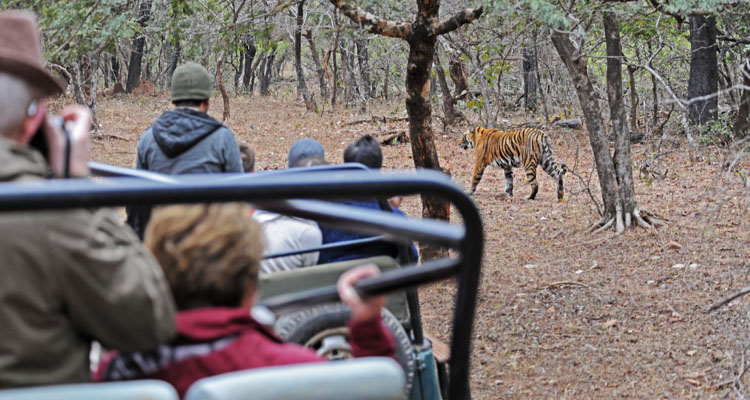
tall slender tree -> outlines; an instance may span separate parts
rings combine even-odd
[[[138,13],[137,21],[142,30],[133,41],[133,49],[130,56],[130,61],[128,67],[128,74],[126,88],[126,93],[131,93],[138,85],[141,79],[143,55],[146,39],[143,31],[147,26],[151,16],[152,0],[141,0]]]
[[[605,12],[603,18],[607,56],[607,91],[615,136],[615,155],[610,154],[610,147],[605,132],[601,110],[594,86],[588,71],[588,58],[572,39],[569,31],[553,29],[551,33],[552,42],[568,71],[575,87],[586,124],[593,153],[602,194],[602,199],[604,208],[601,219],[590,227],[592,231],[605,230],[611,227],[618,233],[631,226],[640,226],[646,228],[662,222],[638,208],[633,187],[630,151],[629,131],[626,127],[626,117],[622,92],[622,55],[619,24],[613,12]]]
[[[439,19],[440,0],[416,0],[417,10],[414,20],[409,22],[400,22],[390,21],[367,12],[361,8],[347,4],[342,0],[329,0],[333,5],[354,22],[366,28],[372,33],[404,40],[409,44],[409,51],[406,80],[407,91],[406,96],[406,106],[409,119],[409,131],[414,163],[417,168],[426,168],[441,171],[439,160],[434,141],[434,136],[431,124],[430,78],[437,37],[455,30],[481,16],[483,9],[467,9],[444,20]],[[449,219],[447,202],[431,196],[422,195],[422,214],[432,218]],[[432,250],[422,248],[424,258],[430,258],[436,255]]]

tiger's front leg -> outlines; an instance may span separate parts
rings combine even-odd
[[[504,171],[506,183],[505,187],[505,191],[508,195],[510,197],[514,196],[513,195],[513,173],[511,168],[505,168]]]

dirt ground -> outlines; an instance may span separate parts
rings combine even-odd
[[[472,390],[474,399],[577,398],[736,398],[747,396],[745,371],[750,365],[748,330],[749,297],[739,299],[711,314],[705,311],[714,302],[750,284],[750,192],[738,173],[725,173],[721,163],[729,156],[717,147],[693,147],[683,138],[672,137],[658,146],[653,139],[632,147],[637,197],[640,207],[654,212],[668,221],[668,226],[657,231],[631,230],[621,235],[587,233],[586,227],[598,219],[595,207],[585,189],[587,180],[597,200],[597,180],[586,134],[582,130],[550,129],[554,154],[580,176],[566,175],[566,202],[557,203],[553,181],[539,169],[539,194],[534,202],[524,199],[530,193],[521,173],[516,173],[516,195],[511,199],[501,196],[504,185],[502,170],[488,169],[474,198],[483,216],[486,243],[472,354]],[[312,114],[292,98],[234,98],[229,125],[240,139],[255,147],[258,170],[285,168],[287,150],[297,138],[312,137],[323,143],[329,163],[341,162],[344,147],[359,136],[368,133],[381,138],[407,129],[406,122],[345,124],[373,116],[405,117],[403,100],[373,105],[366,115],[350,110]],[[169,104],[166,94],[158,94],[101,99],[99,106],[100,129],[94,142],[94,160],[132,167],[139,135]],[[420,293],[426,330],[447,342],[450,337],[450,317],[455,291],[451,282],[423,288]],[[468,187],[472,171],[473,152],[458,149],[455,133],[444,134],[436,122],[436,138],[440,160],[461,187]],[[384,146],[385,168],[413,169],[410,144]],[[641,163],[659,153],[656,169],[667,176],[638,178]],[[419,198],[407,198],[402,209],[411,216],[420,216]],[[750,165],[747,153],[736,166],[747,175]],[[220,96],[210,113],[221,116]]]

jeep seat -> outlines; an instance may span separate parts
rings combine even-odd
[[[178,394],[175,389],[166,382],[155,380],[138,380],[126,382],[92,383],[45,386],[14,389],[0,390],[0,400],[35,400],[39,399],[52,400],[104,399],[111,400],[179,400]]]
[[[185,399],[190,400],[354,400],[405,400],[404,386],[405,380],[402,368],[393,359],[382,357],[371,357],[358,359],[325,363],[310,363],[276,367],[263,368],[229,373],[206,378],[197,381],[188,390]]]
[[[382,272],[399,268],[398,264],[393,258],[386,256],[351,260],[308,267],[260,275],[259,294],[260,301],[275,296],[328,286],[335,285],[342,274],[350,269],[363,264],[374,263]],[[385,307],[403,324],[409,320],[407,301],[405,291],[398,291],[388,294]]]

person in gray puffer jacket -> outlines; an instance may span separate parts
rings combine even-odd
[[[163,113],[142,136],[139,142],[137,155],[136,168],[170,175],[204,173],[243,172],[240,153],[234,135],[231,130],[207,114],[212,87],[211,77],[205,68],[195,63],[189,62],[176,68],[171,81],[171,99],[176,108]],[[150,207],[128,207],[128,223],[142,239],[150,216]]]

